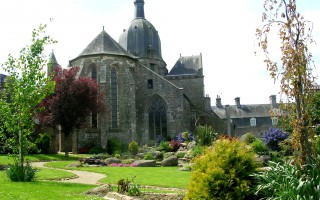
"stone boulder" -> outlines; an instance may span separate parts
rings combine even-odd
[[[196,143],[197,142],[193,141],[189,143],[188,142],[187,149],[188,150],[190,150],[196,147]]]
[[[104,185],[94,188],[84,193],[87,195],[94,195],[102,197],[106,196],[108,192],[112,192],[113,190],[112,191],[112,186],[108,184],[104,184]]]
[[[138,167],[155,167],[156,165],[156,161],[154,160],[137,160],[133,162],[132,165],[136,165]]]
[[[108,157],[105,161],[106,165],[109,165],[113,163],[117,164],[121,163],[121,160],[117,158],[113,157],[109,158]]]
[[[178,166],[178,157],[176,156],[171,156],[171,157],[164,159],[161,163],[162,166]]]

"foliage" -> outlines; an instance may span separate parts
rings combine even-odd
[[[200,156],[204,154],[207,148],[208,147],[196,145],[195,148],[192,149],[191,154],[190,154],[192,158],[194,158],[198,156]]]
[[[140,189],[140,185],[134,182],[135,176],[134,176],[131,181],[128,185],[128,192],[127,192],[129,196],[141,196],[142,193]]]
[[[68,139],[73,130],[89,125],[87,123],[87,118],[92,113],[100,113],[104,108],[103,99],[103,95],[98,93],[98,85],[95,79],[87,77],[81,77],[77,78],[77,74],[79,71],[79,67],[74,67],[62,70],[58,66],[55,70],[55,74],[53,79],[56,83],[56,87],[54,93],[43,100],[39,106],[45,108],[43,111],[38,113],[40,124],[47,126],[54,127],[60,124],[61,130],[65,136],[65,149],[68,149]],[[68,155],[68,151],[65,151],[66,158]]]
[[[245,134],[240,137],[240,141],[245,142],[243,143],[249,144],[255,141],[256,139],[256,138],[253,133],[249,133],[251,132]]]
[[[42,133],[44,134],[40,134],[38,138],[37,138],[35,142],[36,146],[39,151],[39,153],[43,153],[46,154],[50,153],[50,140],[51,142],[50,134],[48,133]]]
[[[178,150],[180,148],[181,144],[180,142],[175,140],[171,140],[170,142],[169,140],[169,150],[174,152]]]
[[[270,170],[260,172],[254,175],[257,181],[256,195],[263,197],[265,199],[301,199],[320,199],[320,170],[319,166],[315,164],[311,165],[297,166],[299,165],[292,165],[289,163],[276,163],[270,161],[269,164]]]
[[[216,138],[218,134],[214,132],[211,126],[198,126],[196,129],[194,136],[197,144],[203,146],[208,146],[212,144],[212,143]]]
[[[288,138],[289,134],[282,132],[282,130],[278,128],[274,127],[272,127],[262,135],[262,141],[272,150],[276,151],[280,151],[280,148],[279,143],[287,138]]]
[[[176,141],[181,142],[179,143],[184,143],[184,142],[188,143],[193,141],[194,140],[194,136],[193,136],[192,132],[182,132],[184,133],[180,133],[177,137],[176,135]]]
[[[133,141],[129,143],[128,148],[129,152],[133,153],[131,154],[133,155],[137,155],[137,154],[139,150],[139,146],[137,142]]]
[[[126,151],[126,145],[125,145],[119,140],[115,138],[107,140],[107,153],[110,155],[118,154],[122,152]]]
[[[104,149],[100,146],[93,146],[91,149],[90,147],[89,154],[102,154],[106,152],[106,149]]]
[[[144,160],[153,160],[154,159],[154,155],[153,157],[152,153],[149,152],[144,155]]]
[[[9,167],[7,168],[5,172],[7,176],[11,181],[18,182],[29,182],[33,180],[34,180],[35,176],[35,171],[37,171],[33,168],[32,167],[28,161],[24,167],[23,168],[20,164],[16,159],[15,162],[13,164],[9,164]]]
[[[313,163],[312,149],[311,145],[312,143],[314,132],[311,127],[312,123],[310,111],[306,106],[310,104],[315,77],[312,72],[313,64],[312,59],[312,55],[309,51],[308,45],[313,43],[312,34],[312,23],[306,20],[297,10],[297,5],[296,0],[282,0],[278,1],[270,0],[264,0],[264,11],[262,18],[265,24],[261,29],[257,29],[257,33],[259,44],[266,56],[265,62],[268,70],[273,80],[280,79],[281,92],[286,96],[287,104],[285,104],[290,115],[290,119],[293,130],[293,142],[295,150],[300,157],[301,163]],[[271,59],[269,51],[269,42],[272,37],[268,37],[273,28],[278,29],[278,35],[281,42],[280,48],[281,52],[281,57],[276,59]],[[276,64],[273,60],[281,60],[281,67]]]
[[[169,142],[167,141],[162,141],[162,143],[161,141],[159,145],[160,149],[161,150],[162,150],[166,152],[167,152],[171,151]]]
[[[279,141],[280,152],[282,156],[289,156],[293,155],[293,149],[291,139],[290,137],[286,139],[280,142]]]
[[[27,137],[33,132],[35,125],[35,113],[39,110],[35,108],[48,94],[52,93],[54,86],[53,82],[48,78],[43,70],[47,66],[47,61],[44,54],[44,47],[55,42],[51,37],[45,34],[46,25],[40,25],[38,29],[33,29],[32,36],[31,45],[22,49],[18,58],[15,58],[11,55],[9,55],[7,60],[2,67],[9,75],[6,80],[6,85],[5,94],[0,99],[1,116],[4,124],[0,128],[0,134],[4,133],[9,134],[10,137],[6,138],[11,145],[14,153],[19,153],[19,164],[23,172],[23,168],[24,158],[27,153],[30,142]]]
[[[266,154],[268,151],[268,149],[264,142],[261,139],[257,138],[251,143],[250,144],[250,145],[255,153],[259,155]]]
[[[251,174],[255,172],[258,165],[257,160],[256,162],[254,152],[243,143],[235,139],[224,139],[222,138],[214,142],[212,147],[207,150],[205,154],[195,159],[191,181],[189,185],[187,194],[186,195],[186,199],[242,199],[251,196],[252,192],[251,188],[253,180]]]

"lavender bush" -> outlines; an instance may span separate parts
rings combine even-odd
[[[288,138],[289,134],[284,132],[280,129],[275,127],[271,128],[270,129],[270,130],[266,132],[262,135],[262,140],[271,150],[275,151],[279,151],[280,149],[279,143],[287,138]]]

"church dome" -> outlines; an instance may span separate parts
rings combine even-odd
[[[135,6],[135,19],[131,21],[129,28],[122,33],[120,37],[119,44],[126,50],[133,55],[139,58],[150,58],[163,60],[161,53],[161,43],[160,38],[158,32],[155,28],[149,21],[145,19],[144,12],[144,0],[135,0],[134,4]]]

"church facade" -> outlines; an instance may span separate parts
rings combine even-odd
[[[224,126],[218,116],[212,111],[209,97],[204,95],[204,78],[202,62],[202,55],[184,57],[180,57],[172,69],[168,71],[166,64],[162,57],[161,50],[161,41],[157,30],[144,16],[144,0],[134,0],[135,15],[128,28],[124,30],[118,43],[104,30],[96,36],[88,46],[75,58],[69,61],[69,67],[81,67],[78,76],[91,77],[97,80],[100,92],[105,96],[106,113],[88,117],[91,122],[91,127],[75,131],[72,136],[72,152],[78,152],[82,147],[93,145],[105,148],[109,139],[117,139],[124,143],[136,140],[141,145],[154,143],[162,139],[173,138],[181,132],[194,130],[196,124],[208,124],[215,127],[217,131]],[[64,146],[60,145],[61,151]]]

